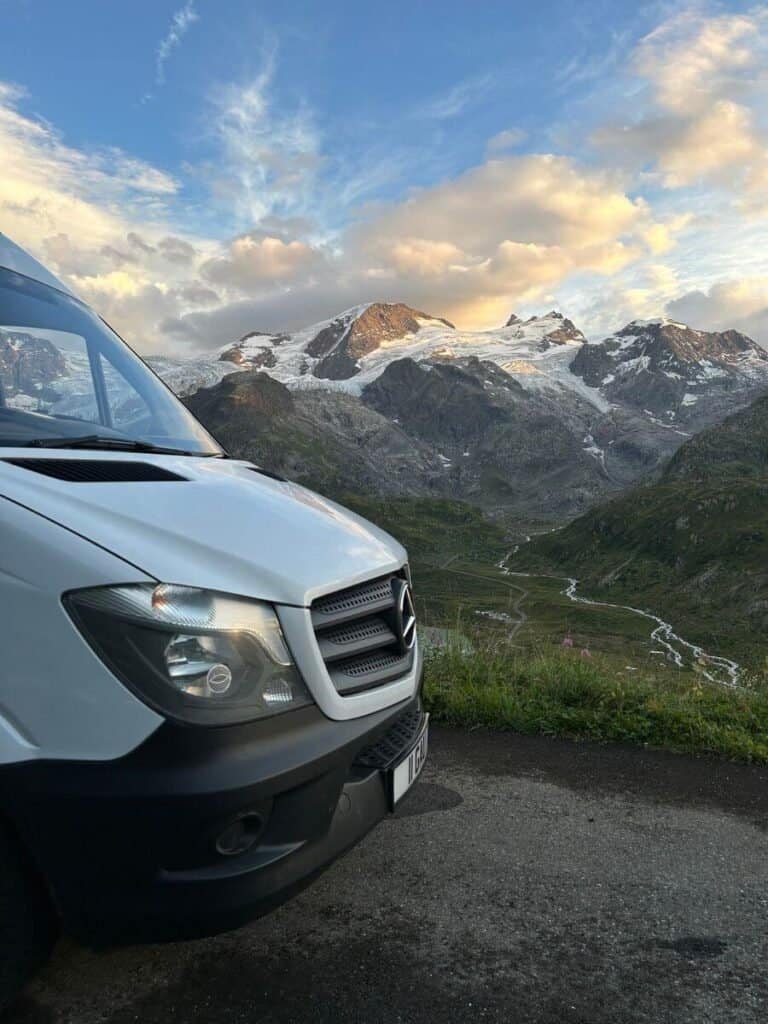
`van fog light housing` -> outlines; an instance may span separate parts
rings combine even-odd
[[[220,855],[229,857],[243,854],[253,847],[265,826],[261,816],[255,812],[249,812],[242,815],[223,830],[215,841],[216,850]]]
[[[270,604],[211,591],[180,586],[139,584],[75,591],[65,595],[64,603],[78,627],[99,656],[137,695],[161,712],[185,722],[218,725],[267,717],[313,703],[293,661],[274,608]]]
[[[267,704],[271,706],[285,705],[291,703],[293,699],[293,694],[290,683],[284,680],[279,680],[264,691],[264,699]]]

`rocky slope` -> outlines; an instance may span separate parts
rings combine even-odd
[[[612,488],[603,464],[585,449],[578,414],[575,422],[569,421],[555,399],[545,394],[531,394],[495,363],[470,357],[458,363],[418,363],[408,358],[391,363],[382,375],[364,389],[361,401],[401,427],[409,437],[437,452],[444,469],[444,492],[495,509],[533,510],[536,514],[572,515]]]
[[[727,418],[715,428],[704,431],[685,444],[667,464],[663,477],[665,481],[692,481],[737,478],[768,478],[768,394],[765,394],[745,409]]]
[[[602,412],[614,405],[638,412],[647,419],[659,419],[668,427],[706,421],[713,396],[722,403],[768,385],[768,353],[739,331],[701,332],[670,320],[634,321],[603,341],[588,342],[573,322],[556,312],[523,320],[513,313],[503,328],[479,332],[459,331],[446,321],[399,304],[374,303],[349,310],[330,321],[313,325],[292,335],[251,333],[219,354],[219,359],[239,367],[262,368],[290,387],[319,386],[359,393],[395,360],[458,362],[471,357],[499,365],[528,390],[576,394]]]
[[[253,460],[265,468],[338,497],[352,493],[383,496],[460,497],[498,515],[572,517],[612,488],[603,468],[579,443],[577,435],[564,426],[554,404],[535,399],[495,364],[469,360],[466,365],[420,364],[407,359],[394,362],[361,396],[315,390],[290,390],[261,371],[232,374],[213,387],[200,389],[184,401],[232,454]]]
[[[237,369],[258,369],[248,364],[238,367],[230,362],[202,358],[185,360],[176,359],[153,355],[146,360],[152,368],[178,396],[183,397],[194,393],[200,389],[210,387],[218,383]]]
[[[402,304],[391,304],[373,303],[351,319],[345,314],[318,332],[305,348],[307,355],[318,358],[318,362],[314,365],[313,372],[316,377],[334,380],[344,380],[356,375],[360,369],[360,359],[388,344],[418,333],[424,325],[440,325],[451,330],[456,329],[449,321],[433,317]]]
[[[621,442],[602,450],[587,429],[595,414],[594,407],[575,396],[570,405],[544,390],[530,392],[497,364],[471,357],[451,362],[396,359],[359,396],[341,391],[287,388],[263,372],[236,373],[185,398],[188,405],[233,454],[253,459],[271,470],[337,495],[354,492],[384,496],[397,495],[460,497],[504,518],[562,520],[578,514],[642,474],[651,471],[671,433],[651,423],[633,438],[630,421],[614,411],[598,415],[601,434],[621,434]]]
[[[185,398],[185,403],[232,454],[253,461],[267,470],[340,498],[349,493],[428,496],[444,494],[445,468],[433,449],[414,441],[397,425],[363,403],[360,399],[342,392],[292,391],[263,372],[250,371],[230,375],[211,388],[204,388]]]
[[[615,462],[617,478],[625,478],[625,460],[607,449],[611,447],[641,449],[640,464],[645,465],[652,451],[660,447],[663,457],[671,453],[686,437],[752,400],[768,382],[768,352],[736,331],[700,332],[671,321],[634,321],[601,342],[588,342],[573,322],[555,311],[525,320],[512,313],[504,327],[482,332],[459,331],[446,321],[400,304],[375,303],[351,309],[335,318],[291,334],[252,332],[208,362],[198,358],[195,368],[165,359],[160,372],[180,378],[185,390],[192,391],[196,372],[203,387],[234,369],[262,369],[292,389],[317,388],[360,394],[396,360],[460,365],[470,358],[499,365],[529,393],[555,397],[571,420],[578,409],[588,413],[579,419],[593,439],[587,446],[603,451],[606,460]],[[671,435],[664,441],[656,428],[666,429]]]
[[[768,384],[768,353],[748,337],[736,331],[714,332],[699,331],[672,321],[633,321],[614,335],[600,342],[583,345],[570,365],[572,372],[601,393],[612,404],[631,408],[667,423],[698,429],[733,409],[733,399],[744,401]]]
[[[571,322],[556,312],[523,321],[513,315],[506,326],[495,331],[477,332],[459,331],[447,320],[429,315],[399,303],[374,303],[349,309],[334,319],[310,326],[293,334],[252,332],[219,352],[218,359],[237,367],[262,368],[291,388],[319,386],[359,394],[364,386],[380,375],[393,360],[401,358],[451,361],[471,356],[495,362],[514,374],[539,378],[534,384],[554,383],[561,374],[571,388],[588,393],[581,380],[566,372],[576,350],[586,339]],[[591,399],[599,403],[601,398],[595,393]]]

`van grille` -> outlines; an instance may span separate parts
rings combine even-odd
[[[318,599],[312,604],[313,621],[315,616],[322,617],[324,624],[328,622],[330,617],[340,621],[356,616],[362,608],[366,611],[384,609],[394,606],[394,596],[392,586],[392,576],[386,578],[363,584]]]
[[[414,650],[403,651],[397,632],[396,588],[405,577],[401,574],[393,574],[316,599],[311,606],[311,618],[320,652],[337,692],[344,697],[374,688],[396,680],[409,672],[413,664]]]

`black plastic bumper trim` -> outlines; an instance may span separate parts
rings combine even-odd
[[[90,944],[170,940],[203,936],[236,927],[273,909],[305,885],[369,831],[389,810],[382,772],[357,758],[421,705],[418,697],[375,714],[344,722],[330,721],[314,706],[266,721],[220,729],[184,728],[167,723],[130,755],[109,763],[37,762],[0,768],[0,813],[10,819],[32,855],[59,911],[65,931]],[[216,837],[242,813],[259,815],[265,824],[254,847],[236,856],[224,856],[216,850]]]

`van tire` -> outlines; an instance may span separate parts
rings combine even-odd
[[[16,998],[33,975],[49,958],[56,936],[56,922],[48,899],[43,887],[28,863],[20,847],[0,822],[0,1013]]]

